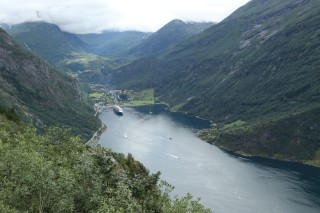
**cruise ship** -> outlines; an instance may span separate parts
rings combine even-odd
[[[123,110],[120,106],[116,105],[113,106],[113,110],[116,114],[120,115],[123,115]]]

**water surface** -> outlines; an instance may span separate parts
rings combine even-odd
[[[195,132],[200,129],[209,127],[210,122],[178,113],[173,113],[166,110],[164,106],[156,105],[151,107],[129,108],[124,108],[124,116],[117,116],[110,109],[102,113],[100,118],[107,126],[107,131],[102,134],[99,143],[115,152],[132,153],[135,158],[140,161],[153,173],[160,171],[162,179],[175,186],[175,194],[184,195],[189,192],[195,197],[201,197],[201,203],[217,213],[237,213],[242,212],[251,213],[268,213],[272,212],[295,213],[320,213],[320,169],[293,163],[283,162],[258,158],[245,158],[225,152],[214,146],[206,143],[196,137]]]

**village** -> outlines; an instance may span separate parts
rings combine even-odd
[[[89,84],[91,92],[89,95],[94,104],[94,109],[97,115],[107,108],[117,105],[124,107],[126,106],[130,106],[134,107],[135,106],[150,105],[155,104],[154,89],[142,90],[143,91],[123,90],[118,90],[110,89],[103,85],[97,84]]]

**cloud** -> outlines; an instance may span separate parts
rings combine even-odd
[[[33,0],[11,0],[9,1],[1,2],[0,13],[0,23],[16,24],[28,21],[43,21],[59,25],[64,30],[69,32],[80,33],[100,32],[104,30],[126,30],[155,31],[173,19],[181,19],[187,21],[206,21],[219,22],[230,14],[235,10],[250,0],[162,0],[92,0],[57,0],[53,1]]]

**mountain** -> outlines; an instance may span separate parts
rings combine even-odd
[[[90,46],[90,52],[98,55],[105,56],[121,56],[135,46],[150,36],[151,33],[140,32],[136,31],[127,31],[121,32],[111,31],[107,31],[100,34],[87,34],[79,35],[79,38],[88,45]]]
[[[180,88],[171,88],[172,96],[177,97],[174,93],[180,94],[181,90],[187,89],[187,83],[191,84],[198,94],[183,106],[182,109],[191,109],[195,112],[200,112],[214,119],[220,118],[224,121],[246,118],[251,119],[258,115],[268,115],[279,112],[293,111],[303,105],[319,103],[319,86],[318,81],[320,77],[319,72],[316,68],[319,63],[317,59],[319,55],[319,46],[320,42],[317,38],[319,34],[318,26],[320,6],[319,2],[313,0],[303,1],[288,0],[279,2],[274,0],[264,1],[255,0],[248,3],[218,25],[213,27],[198,37],[182,45],[167,57],[173,65],[182,60],[187,67],[182,69],[179,64],[179,69],[176,73],[183,74],[183,78],[178,78],[184,86]],[[208,100],[212,100],[209,109],[205,104]],[[188,100],[188,94],[185,94],[183,100]]]
[[[1,25],[20,45],[29,50],[34,52],[52,64],[62,72],[71,74],[73,76],[78,76],[78,79],[84,82],[90,82],[101,83],[104,78],[102,73],[107,72],[119,64],[123,63],[121,60],[98,56],[90,53],[96,48],[93,43],[88,44],[83,41],[80,37],[84,38],[84,35],[78,35],[61,31],[59,27],[56,25],[43,22],[29,22],[16,25],[7,25],[3,24]],[[87,39],[94,43],[93,40],[98,43],[103,40],[100,38]]]
[[[34,52],[52,64],[62,72],[71,74],[73,76],[77,76],[78,79],[84,82],[102,83],[106,80],[103,73],[108,73],[115,68],[127,63],[128,59],[127,57],[120,57],[121,55],[126,54],[128,50],[139,43],[150,35],[149,33],[131,31],[123,32],[105,32],[101,34],[82,34],[80,35],[64,32],[56,25],[43,22],[29,22],[15,25],[0,24],[0,26],[8,32],[21,46]]]
[[[112,80],[116,83],[134,87],[142,87],[140,80],[132,78],[144,72],[149,78],[143,80],[150,85],[158,88],[158,95],[172,106],[180,105],[179,109],[203,115],[211,119],[226,122],[245,117],[252,119],[256,116],[255,112],[266,115],[278,111],[286,111],[298,107],[303,103],[318,103],[319,99],[318,93],[319,89],[318,81],[320,76],[318,71],[319,41],[318,37],[319,3],[313,0],[303,1],[296,1],[290,0],[278,2],[274,0],[264,1],[254,0],[238,10],[222,22],[211,27],[205,31],[180,44],[166,56],[160,59],[148,58],[143,59],[150,69],[144,69],[135,62],[118,70],[118,75],[114,75]],[[279,109],[272,109],[277,105]],[[149,65],[155,62],[156,66]],[[147,59],[153,62],[147,63]]]
[[[43,60],[21,47],[4,31],[0,28],[0,106],[14,109],[21,118],[26,122],[31,123],[39,129],[42,129],[48,126],[57,125],[72,128],[73,133],[81,135],[85,138],[90,138],[90,135],[99,127],[100,123],[98,119],[94,116],[91,108],[86,102],[85,96],[82,93],[78,82],[74,79],[58,72]]]
[[[177,20],[173,20],[154,33],[146,39],[136,46],[132,48],[129,52],[134,55],[142,56],[159,55],[169,52],[174,46],[201,32],[213,25],[215,23],[207,22],[209,23],[202,22],[204,23],[192,22],[185,22],[175,19]]]
[[[116,57],[128,57],[133,56],[137,57],[155,55],[162,54],[169,51],[173,47],[179,43],[213,25],[213,23],[201,23],[191,22],[187,23],[180,20],[173,20],[167,24],[155,33],[149,33],[133,31],[116,32],[112,31],[107,31],[100,34],[87,34],[79,35],[79,37],[84,42],[90,46],[91,53],[103,56]]]
[[[286,159],[295,159],[299,161],[314,159],[320,149],[319,121],[316,115],[320,106],[320,42],[319,38],[320,4],[318,0],[287,0],[283,1],[271,0],[253,0],[240,8],[224,20],[201,33],[179,44],[167,55],[161,58],[147,58],[141,59],[118,70],[109,80],[120,87],[133,88],[154,87],[159,101],[163,101],[169,104],[171,108],[208,118],[222,131],[214,131],[208,132],[209,138],[222,147],[241,152],[247,153],[251,145],[244,140],[253,136],[261,142],[258,149],[250,154]],[[281,148],[274,145],[274,141],[285,144],[287,151],[291,147],[299,147],[311,144],[303,157],[294,158],[292,153],[287,153]],[[291,137],[296,130],[313,136],[308,138]],[[276,131],[280,124],[288,124],[282,133]],[[223,137],[218,134],[228,134],[232,130],[233,137]],[[266,151],[263,147],[273,147],[272,152]],[[246,139],[240,141],[236,139],[238,134]],[[262,127],[271,131],[261,131]],[[302,132],[303,125],[308,125]],[[289,137],[281,137],[284,133]],[[140,76],[147,76],[140,80]]]
[[[77,35],[61,31],[59,27],[56,25],[43,22],[29,22],[5,27],[4,29],[17,41],[22,45],[34,52],[48,61],[52,63],[55,63],[64,59],[68,58],[72,58],[72,54],[76,52],[81,52],[86,50],[90,47],[80,39],[79,39]]]
[[[52,63],[56,63],[65,59],[73,59],[75,53],[84,53],[82,52],[90,53],[102,56],[107,56],[111,57],[116,56],[120,56],[129,51],[133,47],[137,45],[151,35],[151,33],[140,32],[136,31],[126,31],[122,32],[112,31],[107,31],[100,34],[95,33],[87,34],[74,34],[62,31],[57,25],[51,24],[44,22],[27,22],[20,24],[14,25],[0,24],[0,26],[5,30],[17,41],[22,45],[36,53],[40,56]]]

